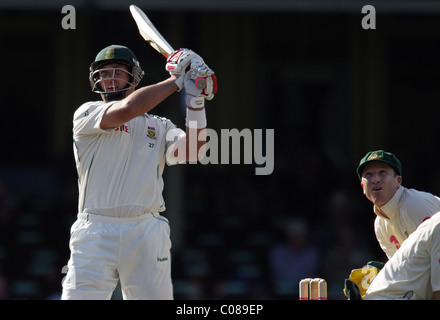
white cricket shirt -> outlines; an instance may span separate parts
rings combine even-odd
[[[73,124],[74,153],[78,175],[79,198],[78,203],[78,213],[91,213],[115,217],[131,217],[150,212],[161,212],[165,210],[165,203],[162,195],[163,187],[163,180],[162,175],[165,163],[171,164],[171,159],[165,155],[168,147],[172,146],[172,142],[167,142],[166,137],[169,130],[174,130],[174,136],[181,138],[185,136],[184,132],[167,119],[147,114],[135,118],[117,128],[106,130],[100,128],[101,120],[105,111],[113,102],[94,101],[86,103],[77,109],[74,115]]]
[[[392,257],[411,233],[413,233],[422,222],[430,217],[434,214],[440,211],[440,198],[426,192],[418,191],[414,189],[408,189],[401,186],[390,201],[384,205],[381,209],[390,219],[385,218],[375,206],[374,211],[377,215],[374,226],[377,239],[381,247],[389,259]]]
[[[420,225],[416,231],[409,236],[396,253],[385,265],[383,269],[379,272],[370,285],[364,298],[365,300],[372,299],[406,299],[427,300],[431,299],[434,291],[440,291],[440,213],[434,215]]]

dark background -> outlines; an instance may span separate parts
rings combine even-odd
[[[355,170],[360,158],[372,149],[384,149],[394,153],[403,162],[403,186],[440,194],[439,152],[437,147],[440,94],[439,90],[440,6],[434,1],[400,1],[364,2],[324,1],[313,5],[307,1],[187,1],[183,4],[177,1],[136,1],[174,48],[186,47],[198,52],[215,71],[219,82],[219,93],[207,105],[208,127],[215,129],[275,129],[275,168],[270,176],[255,176],[255,165],[184,165],[165,169],[165,199],[168,210],[163,214],[171,220],[174,288],[177,299],[297,299],[299,278],[320,277],[328,281],[330,299],[343,299],[343,282],[353,268],[360,268],[369,260],[386,260],[374,236],[372,206],[363,196]],[[69,254],[69,231],[77,212],[77,179],[72,148],[72,115],[83,102],[100,98],[89,91],[88,68],[98,51],[110,44],[125,44],[135,52],[146,74],[142,85],[152,84],[167,78],[164,59],[142,39],[124,1],[100,1],[41,4],[24,0],[10,4],[0,2],[1,109],[2,113],[0,172],[0,299],[58,299]],[[166,117],[184,127],[184,113],[176,93],[151,112]],[[361,28],[362,5],[375,4],[377,30],[365,30]],[[67,3],[76,7],[76,30],[63,30],[61,9]],[[286,228],[293,239],[287,256],[280,255],[280,244],[287,243]]]

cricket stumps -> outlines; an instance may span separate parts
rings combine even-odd
[[[327,300],[327,283],[324,279],[320,278],[305,278],[300,281],[299,286],[299,300]]]

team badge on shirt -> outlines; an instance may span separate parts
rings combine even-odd
[[[147,132],[147,136],[152,139],[156,139],[156,134],[155,127],[148,127]]]

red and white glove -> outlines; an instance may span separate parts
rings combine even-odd
[[[217,80],[215,75],[213,73],[211,76],[199,77],[195,76],[197,75],[196,71],[190,69],[186,74],[184,78],[184,85],[186,89],[187,98],[188,100],[188,96],[202,97],[204,99],[208,100],[212,100],[217,92]],[[202,89],[197,88],[197,80],[203,79],[206,83],[206,87]],[[187,106],[191,106],[189,103]]]
[[[191,59],[190,70],[191,68],[192,73],[192,77],[195,81],[197,78],[204,77],[208,77],[213,75],[214,71],[210,68],[207,65],[202,58],[198,59]]]
[[[165,68],[169,73],[172,78],[179,89],[178,92],[182,89],[184,85],[184,81],[183,77],[191,61],[191,56],[194,52],[188,49],[180,49],[175,51],[167,58],[167,62]]]
[[[199,59],[196,59],[191,62],[190,68],[191,74],[191,78],[195,81],[196,85],[199,80],[204,79],[206,82],[206,87],[202,90],[201,95],[207,100],[213,100],[214,95],[217,91],[217,80],[213,70],[207,66],[207,65],[204,61]]]
[[[205,103],[205,99],[202,95],[202,89],[198,89],[194,81],[191,77],[191,72],[187,72],[184,78],[184,83],[186,94],[185,98],[187,107],[186,112],[186,118],[185,123],[186,127],[194,129],[198,129],[205,128],[207,125],[206,113],[204,107]]]
[[[197,54],[193,51],[189,49],[180,49],[175,51],[167,58],[167,62],[165,68],[171,75],[184,76],[191,63],[197,61],[201,61],[203,64],[203,59]]]
[[[192,72],[188,72],[184,77],[184,85],[186,93],[185,102],[186,100],[186,106],[193,107],[191,108],[199,109],[204,107],[205,101],[204,97],[202,95],[202,89],[197,88],[195,82],[192,78]]]
[[[206,83],[206,87],[202,90],[201,95],[207,100],[212,100],[217,92],[217,79],[215,75],[213,73],[211,76],[205,77]]]
[[[217,91],[217,82],[213,70],[209,68],[201,57],[193,51],[189,49],[179,49],[171,54],[168,58],[165,68],[175,80],[176,85],[179,87],[179,91],[184,87],[185,83],[184,77],[188,71],[191,77],[197,84],[197,80],[206,79],[206,88],[203,89],[201,93],[204,98],[211,101]]]

